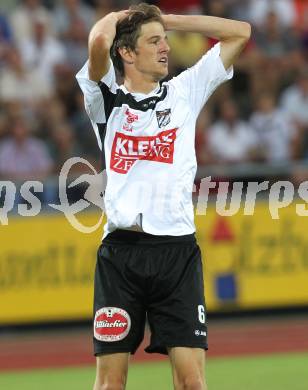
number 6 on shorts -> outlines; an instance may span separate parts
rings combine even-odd
[[[202,305],[198,305],[198,317],[199,321],[203,324],[205,323],[205,319],[204,306]]]

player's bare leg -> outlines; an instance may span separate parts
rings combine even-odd
[[[168,351],[172,369],[174,388],[176,390],[207,390],[207,387],[205,379],[205,350],[198,348],[174,347],[176,348],[172,348]]]
[[[109,354],[101,355],[97,357],[97,362],[96,377],[94,386],[93,390],[124,390],[126,385],[128,366],[129,359],[130,353],[115,353],[113,354]]]

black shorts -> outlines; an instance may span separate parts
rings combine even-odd
[[[196,242],[194,234],[180,237],[166,236],[155,236],[145,233],[121,230],[117,230],[107,236],[99,248],[95,273],[94,300],[94,354],[98,355],[106,353],[127,352],[134,353],[143,340],[146,316],[152,333],[150,344],[145,350],[150,353],[156,352],[166,354],[169,347],[190,347],[207,349],[207,333],[203,278],[201,255],[199,247]]]

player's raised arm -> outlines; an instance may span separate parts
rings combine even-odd
[[[228,69],[234,62],[236,58],[244,48],[251,35],[251,27],[249,23],[216,17],[201,15],[163,15],[163,19],[167,30],[173,30],[195,32],[201,33],[208,37],[218,39],[221,43],[221,48],[220,55],[225,68]]]
[[[97,82],[108,72],[110,63],[110,49],[113,43],[116,33],[116,26],[117,22],[127,15],[129,11],[122,11],[118,12],[112,12],[108,14],[97,22],[92,28],[89,35],[88,45],[89,53],[89,78],[92,80]]]

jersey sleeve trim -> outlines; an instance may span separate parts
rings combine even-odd
[[[81,69],[76,75],[76,78],[83,92],[92,92],[92,90],[97,88],[99,84],[95,81],[94,81],[89,78],[89,60],[87,60],[83,67]],[[101,82],[105,83],[109,88],[113,88],[115,83],[115,73],[113,64],[111,60],[110,61],[110,65],[108,71],[102,78],[100,81]]]
[[[108,72],[103,76],[99,83],[89,79],[89,59],[77,74],[76,78],[81,89],[84,95],[84,101],[85,109],[91,121],[97,140],[99,146],[102,151],[103,147],[106,128],[104,125],[107,121],[106,114],[110,115],[110,105],[113,103],[109,101],[112,94],[109,90],[116,91],[117,87],[115,73],[113,65],[111,60]],[[109,93],[104,95],[100,87],[101,83],[105,86]],[[102,135],[102,129],[104,129],[103,136]]]
[[[89,79],[89,75],[88,71],[89,61],[87,61],[81,70],[77,73],[76,77],[81,89],[82,89],[84,96],[85,108],[91,120],[96,123],[104,123],[107,121],[104,106],[104,102],[102,93],[99,84],[104,83],[108,89],[112,91],[116,91],[117,87],[114,68],[112,63],[110,60],[110,66],[108,71],[102,78],[99,83]]]

